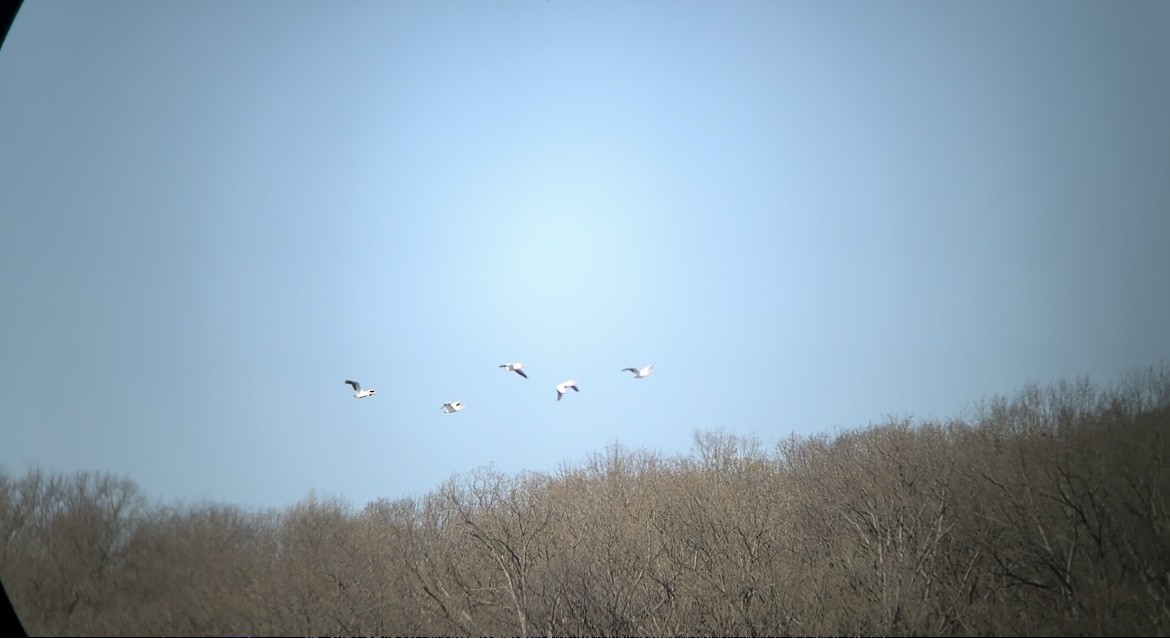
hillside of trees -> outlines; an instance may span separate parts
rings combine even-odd
[[[133,481],[100,473],[0,475],[0,575],[30,635],[351,635],[506,636],[1059,635],[1164,636],[1170,633],[1170,368],[1131,372],[1116,386],[1102,391],[1085,380],[1026,388],[1014,397],[986,400],[969,417],[942,422],[896,419],[830,435],[790,438],[770,444],[720,432],[696,432],[693,454],[676,458],[614,446],[552,474],[505,475],[488,467],[451,479],[421,499],[377,500],[358,510],[339,499],[308,498],[284,510],[250,511],[224,504],[153,505]]]

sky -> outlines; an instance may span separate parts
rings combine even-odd
[[[28,0],[0,50],[0,466],[8,472],[94,470],[129,476],[152,498],[283,508],[315,492],[362,505],[373,499],[423,496],[451,477],[490,465],[503,472],[556,472],[612,445],[685,456],[697,429],[757,436],[763,443],[881,422],[887,415],[937,420],[960,415],[981,399],[1081,375],[1106,386],[1128,371],[1167,363],[1170,354],[1170,4],[1161,0],[909,1],[478,0],[305,2]],[[581,389],[557,402],[554,385],[571,377]],[[356,400],[345,379],[376,389],[375,398]],[[653,363],[656,372],[640,381],[621,369]],[[527,380],[497,367],[516,360],[526,364]],[[456,399],[468,408],[449,416],[439,406]]]

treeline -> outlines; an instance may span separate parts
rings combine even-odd
[[[506,475],[488,468],[454,478],[420,500],[378,500],[357,511],[342,500],[310,497],[283,511],[250,512],[230,505],[152,506],[135,483],[100,473],[0,475],[0,574],[30,635],[454,635],[503,636],[1062,635],[1170,635],[1170,370],[1163,368],[1132,373],[1118,387],[1099,391],[1084,380],[1026,389],[1015,397],[988,400],[969,417],[942,422],[897,419],[840,434],[790,438],[766,447],[755,439],[716,432],[696,433],[693,455],[669,458],[616,446],[553,474]]]

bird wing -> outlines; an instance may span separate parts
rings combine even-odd
[[[638,373],[638,370],[634,368],[626,368],[622,369],[623,372],[627,371],[632,372],[636,374]]]
[[[361,387],[359,383],[355,381],[351,380],[345,380],[344,384],[347,384],[351,386],[355,392],[361,392]]]
[[[575,385],[573,385],[571,386],[568,387],[571,388],[576,392],[579,392],[579,388]]]
[[[514,372],[527,379],[527,375],[523,370],[519,369],[514,369]]]

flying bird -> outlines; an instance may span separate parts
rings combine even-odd
[[[648,365],[640,369],[632,368],[632,367],[623,369],[623,372],[628,371],[634,373],[634,378],[637,379],[645,378],[651,374],[653,370],[653,365]]]
[[[441,408],[443,412],[448,414],[457,412],[463,410],[466,406],[460,401],[453,402],[449,402],[444,404]]]
[[[576,392],[580,392],[576,382],[570,379],[561,383],[556,386],[557,394],[557,401],[560,401],[567,389],[570,388]]]
[[[522,377],[527,378],[527,374],[523,370],[524,365],[518,362],[516,363],[507,363],[499,365],[500,368],[504,368],[508,372],[514,372],[518,374]]]
[[[375,396],[376,391],[373,389],[363,390],[357,381],[349,380],[345,380],[344,383],[350,385],[354,391],[354,397],[358,399]]]

